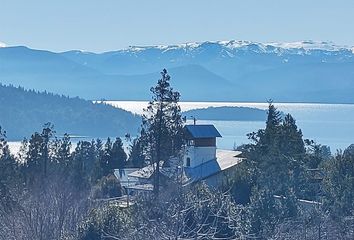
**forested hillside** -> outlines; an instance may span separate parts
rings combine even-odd
[[[97,104],[78,98],[72,98],[45,92],[38,92],[30,90],[26,90],[20,87],[6,86],[0,85],[0,126],[6,131],[8,139],[21,139],[30,135],[35,130],[40,130],[45,123],[50,122],[54,124],[58,135],[66,134],[95,137],[122,136],[127,133],[136,134],[138,127],[140,118],[127,111],[103,104]]]

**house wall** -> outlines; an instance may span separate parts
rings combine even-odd
[[[234,166],[230,168],[213,175],[203,180],[207,185],[213,187],[217,188],[226,187],[230,187],[224,185],[228,184],[228,181],[232,175],[232,174],[237,166],[236,164],[235,166]]]
[[[208,161],[216,158],[216,147],[202,147],[188,146],[185,148],[184,161],[184,166],[186,167],[192,167],[192,168],[197,166]],[[190,166],[188,166],[187,161],[188,163],[188,157],[190,160]]]

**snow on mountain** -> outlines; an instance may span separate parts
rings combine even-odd
[[[354,47],[342,46],[329,41],[315,41],[309,40],[305,41],[285,42],[272,42],[264,43],[241,40],[228,40],[226,41],[215,41],[195,42],[191,42],[179,44],[169,45],[134,46],[130,46],[127,48],[109,52],[102,53],[108,55],[130,55],[136,57],[138,57],[143,54],[147,54],[150,56],[154,54],[162,56],[164,54],[176,54],[194,57],[199,54],[213,51],[214,53],[218,52],[220,57],[233,58],[237,56],[237,53],[242,52],[268,54],[274,54],[281,56],[286,54],[295,55],[310,55],[315,52],[321,51],[327,54],[335,54],[338,52],[343,52],[350,55],[354,53]],[[68,52],[75,52],[78,54],[86,54],[90,55],[95,53],[77,50]]]
[[[148,99],[149,95],[148,89],[154,84],[159,75],[160,68],[167,68],[173,77],[176,88],[183,92],[184,100],[202,101],[263,101],[270,98],[280,101],[350,102],[354,104],[354,97],[352,93],[354,89],[354,47],[339,46],[331,42],[304,41],[285,43],[262,43],[232,40],[233,41],[218,41],[196,42],[163,46],[134,46],[121,50],[102,53],[94,53],[79,51],[71,51],[60,53],[36,50],[23,47],[11,47],[0,49],[0,62],[6,63],[0,73],[0,79],[6,84],[21,85],[30,88],[41,89],[73,96],[80,96],[89,99],[109,98],[114,99]]]
[[[132,46],[128,48],[120,51],[133,53],[137,53],[142,52],[148,50],[159,50],[163,53],[175,50],[182,50],[186,52],[192,52],[200,50],[202,48],[220,48],[220,50],[226,51],[225,53],[230,57],[234,57],[234,52],[241,51],[249,51],[259,53],[274,53],[281,54],[285,53],[300,54],[308,54],[312,51],[316,50],[320,50],[329,52],[346,51],[354,51],[350,47],[337,45],[333,42],[319,41],[313,41],[281,42],[277,42],[263,43],[247,41],[237,40],[232,40],[230,41],[217,41],[195,42],[186,43],[182,44],[170,45],[142,46]]]
[[[6,47],[7,45],[5,43],[1,42],[0,43],[0,48]]]
[[[340,46],[335,44],[332,42],[328,42],[322,41],[324,42],[308,41],[301,41],[297,42],[293,42],[277,43],[268,43],[268,45],[285,49],[296,49],[315,50],[335,51],[338,51],[348,49],[348,47],[344,46]]]

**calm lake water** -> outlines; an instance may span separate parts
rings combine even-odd
[[[292,114],[296,120],[299,127],[302,131],[305,138],[313,139],[318,143],[330,146],[333,153],[337,149],[344,149],[354,142],[354,104],[324,104],[302,103],[275,103],[276,107],[283,112]],[[208,121],[200,119],[197,122],[201,124],[214,124],[219,130],[223,137],[217,141],[219,148],[232,149],[235,144],[238,145],[249,142],[245,134],[265,127],[265,122],[251,121]],[[229,102],[181,102],[180,105],[183,111],[200,108],[228,106],[250,107],[262,109],[267,109],[268,103],[251,103]],[[147,101],[107,101],[106,103],[113,105],[138,114],[141,114],[147,105]]]
[[[276,107],[285,113],[290,113],[297,120],[297,124],[302,131],[305,138],[312,139],[321,144],[330,146],[333,153],[338,149],[344,149],[354,142],[354,104],[323,104],[301,103],[275,103]],[[214,121],[198,119],[196,123],[203,124],[214,124],[223,137],[218,140],[218,147],[225,149],[232,149],[235,145],[239,145],[250,142],[248,141],[246,134],[265,127],[265,122],[255,121]],[[229,102],[181,102],[180,105],[183,111],[200,108],[228,106],[250,107],[262,109],[267,109],[268,103],[251,103]],[[137,114],[141,114],[147,105],[147,101],[105,101],[109,104],[132,112]],[[10,142],[11,151],[17,152],[21,142]],[[77,142],[78,140],[73,139],[73,143]],[[89,139],[80,139],[84,141]]]

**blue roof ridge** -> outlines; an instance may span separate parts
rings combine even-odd
[[[199,125],[186,125],[185,128],[192,137],[197,138],[209,138],[218,137],[222,137],[221,135],[215,127],[214,125],[210,124],[205,124],[201,125],[197,124]]]

